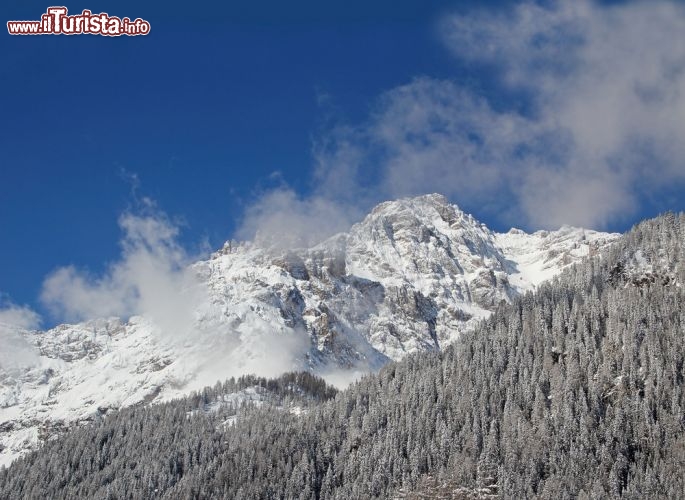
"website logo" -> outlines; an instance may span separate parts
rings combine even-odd
[[[8,34],[15,35],[57,35],[62,34],[66,35],[87,34],[107,36],[120,36],[124,35],[131,36],[145,35],[149,34],[151,27],[149,22],[139,18],[132,20],[127,17],[121,18],[114,16],[110,16],[106,13],[94,14],[87,9],[76,15],[68,15],[68,9],[62,6],[48,8],[39,21],[7,21]]]

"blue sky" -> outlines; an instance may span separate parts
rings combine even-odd
[[[513,2],[463,2],[282,2],[197,4],[165,2],[93,2],[66,2],[71,14],[85,9],[150,21],[152,34],[143,37],[57,36],[0,36],[2,55],[0,113],[2,117],[0,187],[0,290],[6,303],[25,304],[45,314],[40,297],[45,278],[58,267],[73,265],[96,280],[121,254],[120,214],[139,210],[142,198],[149,198],[181,228],[181,243],[192,255],[229,239],[284,229],[299,237],[304,228],[322,226],[320,238],[353,222],[373,204],[392,197],[440,191],[495,229],[554,227],[566,222],[622,232],[637,220],[666,210],[685,210],[682,115],[683,10],[670,2],[579,2],[574,9],[550,2],[523,5]],[[4,20],[39,19],[49,4],[27,1],[3,3]]]

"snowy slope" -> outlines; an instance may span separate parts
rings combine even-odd
[[[236,246],[226,245],[208,259],[192,265],[201,285],[207,289],[208,300],[196,311],[193,332],[182,338],[168,336],[148,318],[104,319],[76,325],[62,325],[45,332],[24,332],[25,337],[41,353],[38,361],[27,367],[0,371],[0,464],[6,464],[37,443],[72,425],[96,419],[121,407],[169,399],[229,377],[247,373],[274,376],[291,369],[310,370],[334,380],[349,380],[351,374],[377,369],[391,359],[399,359],[413,351],[439,348],[488,315],[501,300],[507,301],[558,273],[562,268],[609,245],[618,235],[565,227],[557,231],[495,233],[438,194],[382,203],[346,234],[340,234],[315,247],[284,252],[246,243]]]
[[[585,257],[594,255],[606,245],[607,241],[612,241],[617,235],[566,226],[556,231],[538,231],[532,234],[528,234],[518,229],[511,229],[508,233],[496,234],[497,243],[504,253],[515,263],[516,271],[510,275],[511,282],[520,291],[532,289],[536,285],[553,277],[563,268]]]

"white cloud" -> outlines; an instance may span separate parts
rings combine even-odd
[[[37,329],[41,323],[39,315],[27,307],[8,303],[0,309],[0,352],[0,369],[7,370],[29,366],[38,361],[38,354],[34,347],[24,338],[24,332]]]
[[[422,194],[428,192],[440,192],[463,203],[494,203],[499,193],[507,187],[512,172],[507,170],[511,159],[526,138],[520,133],[529,126],[525,119],[515,114],[494,112],[486,100],[477,97],[452,82],[421,78],[388,92],[382,96],[379,107],[368,125],[367,132],[372,138],[371,142],[381,149],[377,155],[383,159],[381,178],[382,193],[387,197]]]
[[[544,134],[566,137],[563,146],[542,144],[553,160],[542,161],[538,155],[520,162],[521,183],[514,187],[519,205],[533,225],[556,225],[566,222],[595,226],[603,226],[637,209],[641,198],[653,194],[666,186],[685,183],[685,129],[681,126],[685,112],[685,6],[667,1],[638,1],[607,6],[586,0],[571,2],[554,2],[546,8],[531,2],[519,4],[513,11],[496,15],[480,13],[454,17],[446,24],[445,33],[449,46],[459,58],[475,63],[492,65],[510,88],[528,93],[532,109],[521,135],[532,143]]]
[[[287,249],[311,246],[339,232],[347,230],[360,212],[351,205],[323,196],[300,197],[290,188],[282,187],[268,191],[247,209],[236,235],[239,239],[254,240],[260,244],[278,249]]]
[[[163,334],[181,338],[192,331],[197,307],[204,299],[204,289],[200,286],[188,264],[193,260],[177,242],[179,229],[168,217],[149,206],[144,215],[126,213],[120,217],[119,224],[124,234],[121,244],[122,252],[120,260],[111,265],[103,276],[92,276],[73,267],[59,268],[46,278],[40,298],[59,319],[74,322],[93,318],[115,316],[126,318],[138,314],[146,315],[158,326]]]

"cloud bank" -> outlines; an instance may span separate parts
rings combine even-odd
[[[685,184],[685,5],[663,0],[602,5],[588,0],[519,3],[509,9],[473,11],[444,18],[439,33],[458,66],[470,73],[468,82],[420,77],[382,94],[364,122],[328,128],[315,143],[311,193],[301,197],[286,186],[268,192],[248,211],[238,234],[242,237],[267,231],[273,238],[296,242],[318,240],[339,230],[381,200],[438,191],[478,214],[487,215],[504,224],[521,223],[534,230],[570,224],[600,229],[629,220],[646,200],[659,198],[665,191]]]

